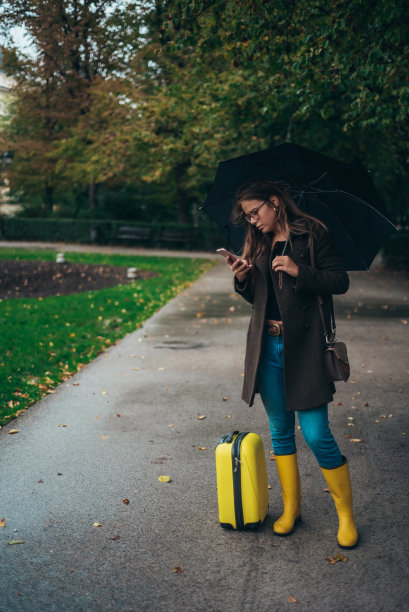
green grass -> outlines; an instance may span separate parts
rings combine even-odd
[[[77,263],[111,264],[158,271],[160,276],[145,280],[137,280],[132,283],[98,291],[92,291],[66,296],[56,296],[44,298],[24,298],[0,300],[0,425],[4,425],[67,379],[107,348],[126,335],[140,327],[143,322],[213,265],[211,261],[187,258],[111,255],[88,253],[66,253],[66,260]],[[0,259],[55,260],[55,251],[0,248]]]

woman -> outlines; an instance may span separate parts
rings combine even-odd
[[[301,211],[283,187],[269,180],[261,180],[245,184],[238,192],[233,217],[236,222],[246,222],[247,232],[242,259],[226,258],[234,274],[235,291],[254,306],[248,332],[242,398],[252,407],[256,391],[260,393],[269,421],[273,448],[283,495],[284,509],[282,516],[274,523],[274,532],[281,537],[290,534],[301,517],[301,488],[297,462],[294,427],[296,411],[303,436],[316,458],[334,499],[339,519],[338,543],[341,547],[352,548],[357,544],[358,538],[352,507],[352,496],[348,465],[330,431],[328,421],[328,402],[332,401],[335,385],[327,379],[324,363],[325,340],[316,295],[322,296],[324,315],[329,330],[332,295],[345,293],[349,285],[349,279],[336,252],[329,234],[323,223]],[[315,265],[313,269],[310,260],[310,243],[313,247]]]

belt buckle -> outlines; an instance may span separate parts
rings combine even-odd
[[[276,337],[280,335],[281,333],[280,325],[277,323],[271,323],[268,328],[268,332],[271,336]]]

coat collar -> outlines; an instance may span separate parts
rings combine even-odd
[[[291,245],[289,241],[286,250],[284,254],[292,256],[297,253],[304,248],[306,239],[308,238],[308,231],[300,235],[291,236]],[[267,280],[270,273],[271,263],[272,249],[266,249],[255,262],[255,265],[260,271]]]

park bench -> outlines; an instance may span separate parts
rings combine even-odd
[[[143,228],[136,226],[127,226],[123,225],[125,226],[120,226],[116,235],[116,239],[118,240],[130,242],[136,242],[140,243],[143,242],[147,242],[151,238],[152,230],[151,228]]]
[[[175,245],[180,246],[187,247],[191,245],[195,242],[196,237],[194,233],[190,230],[165,229],[160,233],[159,241],[162,245],[171,246]]]

